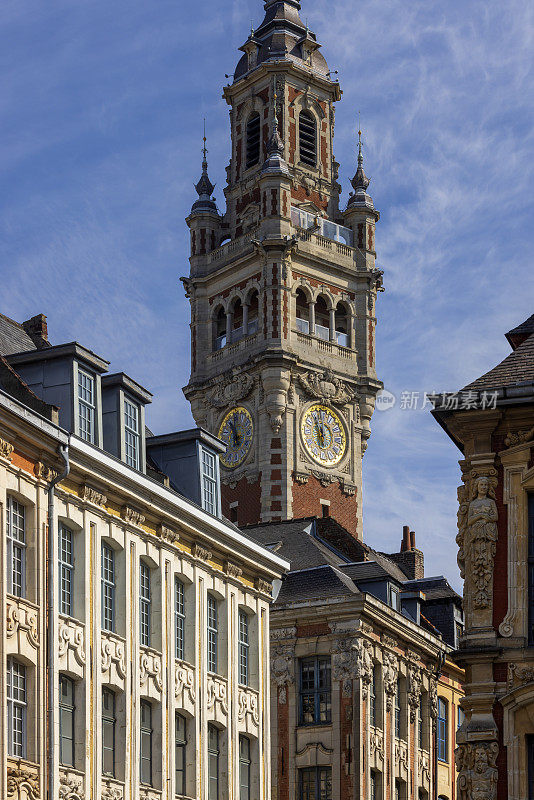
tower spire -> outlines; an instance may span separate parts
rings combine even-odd
[[[273,89],[272,130],[267,149],[267,157],[262,169],[262,174],[276,172],[281,172],[285,174],[289,174],[288,168],[283,156],[284,150],[284,144],[280,135],[279,130],[277,107],[277,100],[276,83],[273,81]]]
[[[363,166],[363,147],[361,126],[360,119],[360,115],[358,115],[358,146],[357,169],[355,174],[351,181],[354,191],[349,200],[348,207],[352,207],[356,205],[365,205],[373,208],[373,203],[371,197],[367,193],[367,189],[371,180],[366,175]]]
[[[203,126],[203,140],[202,153],[203,157],[202,162],[202,173],[199,181],[195,186],[199,199],[192,205],[192,211],[214,211],[217,213],[216,205],[212,197],[215,186],[211,182],[208,175],[207,153],[206,122],[204,117]]]

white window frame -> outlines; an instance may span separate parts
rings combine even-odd
[[[140,425],[140,405],[125,395],[123,399],[124,413],[124,459],[126,464],[134,469],[139,470],[140,466],[140,448],[141,444]]]
[[[96,390],[96,375],[83,369],[78,366],[78,383],[77,387],[78,401],[77,413],[78,427],[78,434],[83,440],[92,444],[97,444],[97,435],[96,431],[97,419]],[[82,415],[82,410],[87,413],[86,419]],[[85,421],[82,426],[82,419]]]
[[[213,595],[207,594],[207,668],[209,672],[217,673],[218,663],[218,602]]]
[[[139,568],[139,634],[141,646],[150,647],[151,643],[151,571],[149,566],[141,560]]]
[[[201,505],[204,511],[215,516],[220,516],[219,479],[218,459],[215,453],[200,445],[199,450],[199,459],[201,490]]]
[[[7,711],[8,733],[8,755],[17,758],[26,758],[27,748],[27,673],[25,665],[11,657],[7,659],[7,674],[6,678],[7,688]],[[20,734],[15,742],[16,733]],[[18,681],[15,687],[15,677]]]
[[[58,538],[59,576],[59,603],[60,613],[66,616],[73,617],[73,594],[74,572],[74,535],[72,530],[62,523],[59,524]],[[64,559],[64,554],[68,548],[64,548],[64,544],[68,539],[70,546],[70,560]],[[67,602],[64,601],[67,596],[68,598]],[[67,535],[66,539],[63,538]]]
[[[102,542],[101,551],[101,575],[102,597],[101,621],[103,630],[115,632],[115,624],[116,616],[115,612],[116,592],[116,575],[115,552],[111,546],[106,542]],[[108,566],[104,558],[104,553],[108,554],[108,550],[111,557],[111,564],[112,578],[109,577]],[[106,612],[109,607],[110,611],[110,617],[111,627],[104,623],[108,616]]]
[[[175,658],[179,660],[184,660],[185,648],[185,585],[178,575],[175,576],[174,599],[175,627]]]
[[[8,494],[6,506],[6,528],[8,569],[7,582],[7,592],[22,599],[26,594],[26,508],[12,496]],[[20,563],[20,572],[17,568],[15,581],[15,566],[16,558]]]
[[[249,682],[249,619],[247,614],[244,610],[239,610],[238,619],[238,634],[239,656],[238,662],[239,680],[239,685],[248,686]]]

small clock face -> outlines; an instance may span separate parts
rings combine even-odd
[[[227,413],[222,421],[219,430],[219,437],[227,446],[226,452],[220,456],[221,461],[224,466],[228,468],[234,468],[238,466],[242,463],[249,451],[252,443],[253,435],[253,421],[251,416],[246,408],[238,406]]]
[[[344,427],[340,417],[337,413],[327,406],[322,404],[312,404],[303,415],[301,425],[301,433],[306,451],[315,461],[325,466],[334,466],[341,461],[346,451],[346,436]]]

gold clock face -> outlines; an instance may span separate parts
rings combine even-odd
[[[345,454],[347,445],[345,430],[340,415],[324,404],[313,404],[307,409],[302,418],[301,425],[301,433],[305,449],[312,459],[324,466],[335,466],[341,461]]]
[[[234,468],[240,465],[244,460],[249,451],[252,444],[254,429],[252,417],[246,408],[239,406],[229,411],[225,416],[220,426],[218,436],[227,446],[226,452],[220,456],[221,461],[224,466],[228,468]]]

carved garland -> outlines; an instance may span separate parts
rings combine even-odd
[[[140,657],[140,671],[139,676],[141,686],[145,684],[150,676],[152,677],[157,689],[161,692],[163,688],[163,685],[161,669],[161,663],[159,657],[145,652],[141,652]]]
[[[23,766],[13,767],[8,765],[7,770],[7,797],[13,797],[17,794],[20,798],[20,794],[23,790],[27,793],[28,800],[38,800],[40,792],[39,785],[39,776],[26,770]]]

